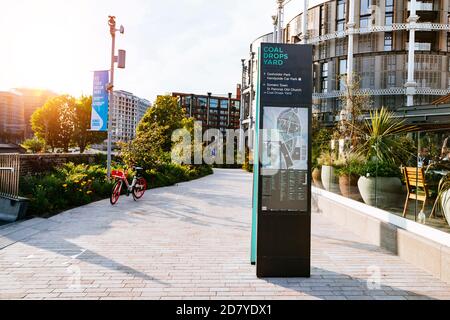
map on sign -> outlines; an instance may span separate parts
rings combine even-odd
[[[272,107],[265,107],[263,119],[264,126],[263,133],[262,167],[265,169],[286,170],[284,169],[303,170],[307,170],[308,166],[308,108]]]

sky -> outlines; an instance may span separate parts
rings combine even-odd
[[[272,31],[271,17],[276,11],[275,0],[69,0],[0,0],[0,90],[22,87],[49,89],[59,93],[67,93],[77,96],[92,93],[92,72],[96,70],[108,70],[110,65],[111,43],[108,24],[108,15],[116,15],[118,25],[123,24],[125,28],[125,35],[117,34],[117,49],[125,49],[127,53],[127,69],[118,69],[115,74],[115,89],[125,90],[152,101],[160,94],[177,91],[203,94],[207,92],[218,94],[234,93],[241,78],[241,59],[248,57],[250,43],[259,36]]]

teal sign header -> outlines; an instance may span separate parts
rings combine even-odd
[[[283,48],[278,46],[267,46],[263,48],[263,64],[266,65],[283,66],[285,62],[285,61],[289,59],[289,55],[288,54],[284,52]]]

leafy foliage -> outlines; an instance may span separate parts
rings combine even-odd
[[[53,151],[57,148],[63,148],[67,152],[71,140],[74,128],[71,118],[74,114],[70,111],[75,106],[75,99],[66,95],[50,98],[44,106],[36,110],[33,114],[31,118],[32,129],[37,137],[45,141],[45,142]]]
[[[319,128],[313,125],[313,130],[312,141],[313,139],[312,151],[313,167],[315,168],[324,163],[319,163],[319,158],[324,154],[330,154],[331,150],[331,146],[330,142],[331,138],[331,133],[329,129],[323,128]]]
[[[165,128],[161,128],[155,123],[151,123],[145,126],[149,130],[139,132],[134,140],[128,143],[123,143],[119,144],[121,148],[121,154],[125,163],[130,167],[134,165],[138,165],[148,169],[157,168],[171,160],[170,159],[170,154],[164,151],[164,146],[166,142],[165,137]]]
[[[405,157],[410,154],[410,149],[408,145],[404,145],[404,139],[398,139],[398,135],[407,133],[413,129],[413,127],[405,125],[403,120],[397,120],[394,116],[394,114],[383,107],[379,110],[370,113],[370,119],[366,121],[364,131],[364,139],[362,144],[357,149],[360,154],[366,155],[367,159],[373,160],[377,160],[382,163],[397,164],[401,164],[405,163]]]
[[[99,165],[93,165],[68,163],[56,169],[55,172],[38,175],[22,177],[20,183],[20,187],[21,195],[30,199],[28,214],[30,215],[47,217],[68,209],[86,204],[109,197],[112,186],[112,184],[106,180],[106,168]],[[212,168],[209,166],[183,166],[172,164],[164,164],[157,171],[156,169],[146,170],[144,176],[147,180],[149,188],[153,188],[167,186],[175,184],[179,182],[188,181],[212,174]],[[114,169],[121,169],[122,165],[117,165]]]
[[[78,146],[82,154],[90,144],[96,143],[100,143],[106,139],[106,133],[93,132],[89,131],[90,127],[91,113],[92,97],[83,96],[78,100],[68,95],[61,95],[48,100],[45,105],[34,112],[31,118],[32,128],[37,138],[42,140],[46,143],[45,150],[49,146],[53,152],[57,149],[62,149],[67,153],[70,146]]]
[[[20,188],[21,194],[30,199],[29,214],[47,216],[72,207],[84,205],[93,201],[105,198],[109,195],[112,185],[106,181],[106,169],[98,165],[86,165],[84,164],[76,165],[72,163],[68,163],[59,168],[53,173],[31,176],[21,177]]]
[[[43,151],[45,146],[45,142],[43,140],[36,137],[35,137],[26,140],[20,145],[24,148],[29,152],[34,153],[38,153]]]
[[[360,176],[373,177],[395,177],[402,178],[401,171],[399,167],[391,162],[383,162],[372,160],[362,164],[359,168],[358,172]]]
[[[80,153],[84,153],[89,145],[94,144],[101,143],[107,139],[107,132],[94,132],[90,131],[91,124],[92,102],[92,96],[82,96],[76,103],[74,107],[74,116],[73,120],[74,128],[74,133],[72,139],[73,144],[80,148]]]
[[[161,136],[161,139],[157,140],[162,141],[161,149],[165,152],[171,152],[172,144],[171,138],[174,131],[183,127],[183,121],[185,118],[185,112],[178,103],[177,98],[169,96],[159,96],[156,100],[154,106],[148,110],[137,127],[137,137],[150,131],[156,128]]]
[[[355,175],[355,176],[360,174],[361,168],[364,165],[365,161],[364,157],[356,153],[350,152],[349,153],[345,153],[342,157],[335,162],[335,166],[337,167],[336,174],[339,176],[346,176]]]

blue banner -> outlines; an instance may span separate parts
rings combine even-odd
[[[91,130],[94,131],[108,131],[108,92],[107,87],[109,83],[109,71],[95,71],[94,74],[93,92],[92,103]]]

